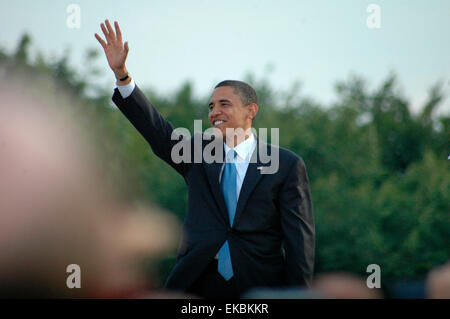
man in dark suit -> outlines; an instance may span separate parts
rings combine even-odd
[[[208,136],[201,134],[184,140],[146,98],[127,73],[125,62],[128,52],[128,43],[123,44],[119,26],[115,21],[115,31],[107,20],[101,26],[106,42],[96,33],[97,39],[104,49],[108,62],[116,77],[118,86],[113,95],[113,101],[147,141],[156,155],[165,161],[184,177],[188,188],[188,206],[183,228],[183,236],[176,263],[166,283],[166,288],[189,292],[205,297],[229,297],[236,298],[249,289],[260,287],[309,286],[313,275],[315,235],[311,197],[306,169],[302,159],[290,151],[270,145],[256,137],[251,131],[252,122],[258,111],[256,92],[246,83],[238,81],[224,81],[218,84],[214,90],[209,103],[209,119],[215,134]],[[173,152],[181,143],[186,146],[181,153]],[[207,149],[215,160],[206,159]],[[270,163],[263,159],[263,153],[270,157]],[[275,163],[277,170],[271,171]]]

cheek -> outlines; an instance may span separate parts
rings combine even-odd
[[[241,123],[246,121],[247,117],[248,119],[248,114],[245,112],[243,112],[239,114],[239,117],[238,117]]]

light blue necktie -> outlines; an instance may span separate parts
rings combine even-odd
[[[236,151],[230,149],[227,154],[227,159],[223,170],[223,174],[221,180],[221,186],[226,205],[229,217],[230,226],[232,226],[236,210],[237,200],[237,192],[236,188],[237,176],[236,165],[232,162],[236,156]],[[218,255],[218,272],[223,276],[225,280],[230,280],[233,276],[233,271],[230,252],[229,248],[228,241],[225,242],[220,249]]]

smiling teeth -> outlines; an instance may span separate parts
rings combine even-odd
[[[215,126],[219,125],[223,123],[223,121],[222,121],[218,120],[220,121],[215,121],[214,124]]]

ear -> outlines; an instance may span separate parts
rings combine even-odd
[[[248,110],[248,116],[252,121],[255,118],[258,112],[258,105],[256,103],[252,103],[247,106]]]

